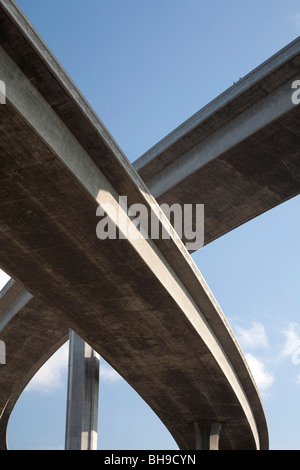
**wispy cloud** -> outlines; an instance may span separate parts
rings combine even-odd
[[[36,374],[26,388],[26,391],[32,391],[46,393],[50,393],[58,389],[60,389],[66,386],[66,382],[68,363],[68,358],[69,344],[68,342],[60,348],[42,367]],[[100,381],[107,382],[117,382],[123,379],[112,367],[107,364],[100,358]]]
[[[108,365],[104,364],[102,365],[100,361],[100,381],[103,380],[103,381],[116,382],[122,380],[122,377],[112,368]]]
[[[260,323],[254,321],[251,328],[246,329],[239,327],[236,328],[237,336],[242,347],[247,350],[251,349],[251,350],[259,348],[268,348],[268,339],[265,330],[264,326]]]
[[[275,378],[272,372],[268,371],[265,366],[262,360],[261,360],[249,353],[246,353],[245,357],[250,368],[256,383],[260,391],[264,393],[273,385]]]
[[[280,353],[280,358],[286,358],[290,357],[293,364],[300,364],[300,327],[298,323],[289,323],[286,329],[283,330],[283,334],[285,338],[285,341],[283,345],[282,349]]]
[[[61,388],[65,386],[65,382],[64,379],[68,365],[68,343],[66,343],[48,360],[36,374],[26,388],[26,391],[36,391],[41,392],[48,393]]]
[[[248,328],[236,327],[236,334],[241,346],[245,353],[245,357],[259,390],[265,395],[267,391],[271,388],[275,380],[273,372],[268,371],[263,360],[253,355],[250,351],[261,349],[265,350],[269,348],[269,341],[263,324],[257,322],[253,322],[251,327]]]
[[[253,322],[250,328],[235,327],[237,336],[245,355],[247,361],[258,387],[264,395],[271,388],[275,380],[274,374],[269,370],[266,364],[272,364],[275,368],[284,360],[289,359],[295,365],[300,365],[300,324],[296,322],[289,322],[286,327],[281,330],[284,339],[281,344],[276,343],[276,348],[270,348],[266,332],[264,326],[258,322]],[[258,357],[252,351],[260,349],[260,356],[264,349],[264,356],[266,356],[265,351],[267,351],[268,357]],[[300,373],[295,377],[295,383],[300,384]]]

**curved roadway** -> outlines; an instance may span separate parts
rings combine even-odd
[[[299,37],[243,78],[203,108],[168,135],[132,164],[133,165],[159,204],[205,204],[205,244],[210,242],[257,216],[300,193],[300,106],[294,103],[292,97],[299,79],[300,53],[300,39]]]
[[[6,345],[7,364],[0,368],[1,389],[0,394],[0,450],[7,450],[7,426],[12,411],[19,397],[26,386],[40,368],[62,344],[68,340],[69,330],[66,324],[57,317],[49,314],[48,310],[20,284],[14,280],[10,280],[0,293],[0,336]]]
[[[1,388],[1,425],[5,425],[9,414],[18,396],[32,375],[65,339],[69,327],[74,330],[113,366],[144,399],[165,424],[181,449],[195,448],[194,421],[218,421],[222,423],[220,449],[268,449],[268,432],[263,408],[257,388],[234,336],[220,308],[184,246],[175,236],[171,227],[143,182],[138,176],[97,117],[13,2],[1,0],[0,20],[1,24],[1,73],[7,85],[7,104],[1,107],[0,131],[3,137],[0,143],[2,157],[0,218],[1,267],[17,281],[11,288],[19,290],[21,283],[27,290],[20,296],[34,296],[20,315],[4,312],[0,337],[7,343],[7,365],[0,369],[1,385],[7,373],[6,387]],[[152,209],[162,225],[170,234],[170,239],[153,241],[142,237],[116,240],[98,240],[95,233],[97,206],[104,207],[119,232],[130,222],[128,217],[115,221],[106,204],[118,209],[118,195],[127,195],[129,204],[140,203]],[[14,336],[21,324],[30,325],[27,338],[15,343]],[[20,376],[18,359],[30,352],[26,376]]]

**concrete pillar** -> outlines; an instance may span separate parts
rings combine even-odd
[[[219,450],[219,438],[221,430],[221,423],[217,422],[209,422],[197,422],[193,423],[195,434],[195,444],[196,450]]]
[[[99,355],[81,338],[77,334],[70,330],[69,360],[68,379],[67,406],[66,431],[65,450],[97,450],[98,405],[99,383]]]

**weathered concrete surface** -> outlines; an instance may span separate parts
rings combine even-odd
[[[205,204],[205,245],[240,225],[294,196],[300,193],[300,106],[292,103],[292,83],[300,77],[300,38],[298,38],[202,109],[142,156],[133,164],[159,203]]]
[[[0,367],[0,451],[7,448],[6,436],[8,420],[17,400],[28,383],[39,369],[68,338],[68,327],[61,319],[51,313],[19,283],[11,280],[0,293],[0,338],[6,343],[7,357],[6,365]]]
[[[67,325],[54,315],[25,289],[20,283],[11,279],[0,292],[0,336],[6,345],[8,361],[6,366],[0,368],[0,381],[1,385],[0,400],[0,450],[7,450],[7,427],[10,415],[20,395],[26,386],[40,368],[50,357],[69,337],[69,331]],[[99,357],[93,350],[72,332],[77,348],[74,354],[72,343],[70,352],[69,367],[72,371],[71,378],[80,378],[79,383],[69,382],[67,406],[68,414],[66,432],[66,449],[80,448],[88,450],[96,449],[97,445],[98,396],[99,374]],[[78,444],[78,436],[74,436],[74,423],[79,415],[82,420],[77,429],[84,431],[79,438],[80,444]],[[73,399],[72,406],[69,405],[71,394]],[[77,360],[76,372],[74,368],[74,360]],[[83,344],[82,355],[80,350],[79,344]],[[81,392],[83,396],[78,396]]]
[[[264,412],[257,389],[230,328],[204,280],[181,243],[173,238],[152,242],[148,240],[97,240],[95,233],[95,216],[97,205],[108,201],[115,205],[117,195],[127,195],[130,202],[156,203],[142,182],[72,83],[11,2],[1,0],[1,72],[7,84],[7,105],[0,107],[1,154],[2,158],[0,218],[1,266],[13,277],[24,284],[28,291],[54,312],[99,353],[130,383],[160,417],[182,449],[194,448],[193,422],[204,420],[222,422],[221,448],[268,448],[268,436]],[[168,223],[160,214],[165,228]],[[6,16],[13,16],[13,24]]]

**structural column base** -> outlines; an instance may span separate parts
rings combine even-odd
[[[195,435],[195,450],[219,450],[219,440],[221,429],[221,422],[210,421],[212,422],[207,421],[203,422],[199,421],[200,422],[194,422],[193,424]]]
[[[69,365],[68,390],[66,428],[66,439],[65,450],[97,450],[97,444],[98,404],[99,382],[99,355],[81,338],[71,329],[70,334]]]

